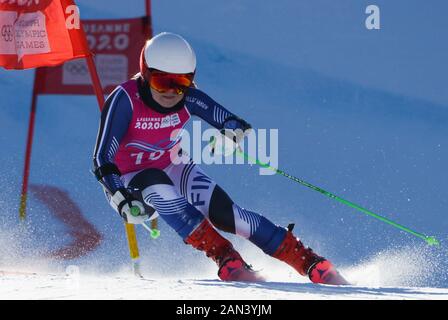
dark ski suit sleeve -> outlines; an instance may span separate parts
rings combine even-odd
[[[188,110],[191,114],[199,117],[217,129],[240,129],[244,131],[252,127],[248,123],[231,112],[215,101],[209,96],[202,91],[196,88],[190,88],[187,93],[185,103]]]
[[[128,129],[132,116],[132,104],[126,92],[120,87],[118,87],[110,94],[106,101],[102,111],[99,129],[93,157],[94,167],[96,169],[106,164],[115,164],[114,159],[122,139],[125,135]],[[124,186],[118,174],[108,174],[101,181],[108,191],[114,194],[117,189],[125,187]]]

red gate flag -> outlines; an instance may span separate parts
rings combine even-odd
[[[89,56],[89,52],[84,32],[79,21],[79,11],[72,0],[0,0],[0,65],[7,69],[23,69],[57,65],[69,60]]]
[[[139,58],[141,50],[145,42],[152,35],[150,17],[141,17],[141,18],[94,20],[81,20],[90,50],[94,55],[96,67],[101,81],[103,94],[108,94],[118,85],[124,82],[134,75],[139,71]],[[36,70],[36,93],[41,94],[93,94],[87,63],[83,58],[65,63],[61,66],[48,68],[40,68]]]

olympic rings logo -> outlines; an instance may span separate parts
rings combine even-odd
[[[1,36],[3,37],[4,41],[8,42],[12,42],[14,38],[13,35],[13,26],[11,25],[3,25],[1,29]]]
[[[70,73],[72,74],[83,75],[87,74],[88,70],[86,65],[82,63],[68,63],[64,65],[64,69]]]

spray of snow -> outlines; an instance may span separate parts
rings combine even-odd
[[[348,280],[356,285],[374,287],[399,286],[415,287],[438,286],[446,280],[446,276],[447,258],[446,249],[436,248],[431,248],[424,245],[413,247],[395,248],[379,252],[372,257],[354,266],[342,269],[342,273],[347,276]]]
[[[339,266],[338,269],[347,280],[356,286],[367,287],[443,287],[447,280],[448,256],[447,250],[442,247],[430,247],[424,244],[414,246],[398,247],[390,248],[369,256],[358,263],[350,266]],[[266,277],[268,281],[280,282],[309,283],[308,278],[299,276],[296,271],[282,262],[261,253],[254,249],[252,245],[243,245],[239,248],[246,260],[250,263],[254,263],[255,268],[261,269],[261,271]]]
[[[2,228],[0,231],[0,271],[4,273],[6,272],[17,273],[47,273],[56,271],[57,264],[49,258],[45,256],[46,248],[37,248],[29,242],[28,233],[29,232],[24,225],[18,225],[17,227],[9,229]]]

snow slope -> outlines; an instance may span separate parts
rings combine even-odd
[[[425,299],[444,300],[448,299],[448,289],[434,288],[402,288],[349,287],[316,286],[308,283],[296,283],[274,282],[252,284],[242,283],[224,283],[215,279],[183,278],[141,279],[122,274],[110,275],[88,275],[77,278],[70,275],[58,274],[47,275],[37,274],[3,274],[1,278],[0,296],[7,299],[127,299],[138,300],[142,299],[213,300],[217,298],[221,300],[270,300],[274,299],[287,300],[304,300],[327,299],[337,300],[360,299]]]
[[[263,255],[251,244],[232,236],[238,248],[255,268],[267,271],[273,282],[262,286],[217,283],[215,266],[202,255],[181,244],[180,239],[161,222],[162,238],[152,241],[143,229],[138,229],[143,272],[150,281],[129,280],[123,272],[128,266],[127,246],[121,221],[105,202],[101,190],[89,171],[98,122],[97,102],[91,97],[41,96],[39,100],[31,178],[32,184],[57,186],[68,193],[85,217],[102,235],[102,243],[94,252],[70,261],[50,259],[48,253],[70,243],[69,231],[32,192],[30,197],[27,224],[18,226],[17,216],[29,104],[33,78],[33,71],[13,72],[0,71],[0,182],[4,186],[0,199],[3,213],[0,217],[0,270],[38,272],[44,275],[4,275],[0,277],[0,297],[66,298],[119,298],[126,283],[131,296],[145,298],[141,291],[167,284],[168,289],[160,293],[170,298],[182,298],[190,292],[198,292],[190,298],[222,298],[239,286],[242,297],[278,298],[446,298],[448,257],[445,245],[447,239],[448,175],[446,168],[448,127],[447,64],[448,43],[438,40],[446,36],[445,1],[435,1],[429,6],[423,1],[376,1],[383,13],[383,30],[368,32],[363,26],[367,1],[277,1],[260,6],[256,0],[214,3],[198,1],[153,1],[155,32],[168,30],[181,33],[193,44],[198,56],[197,82],[208,94],[259,128],[279,128],[279,165],[283,170],[417,230],[435,236],[442,241],[442,248],[430,248],[420,241],[281,177],[259,176],[257,168],[244,165],[205,166],[204,170],[217,180],[241,206],[260,212],[282,226],[294,221],[300,237],[318,252],[332,259],[350,279],[358,284],[357,288],[331,289],[305,284],[296,287],[289,268]],[[121,1],[84,1],[78,1],[83,18],[130,17],[143,12],[143,4],[123,8]],[[86,279],[78,292],[64,292],[64,269],[76,264]]]

